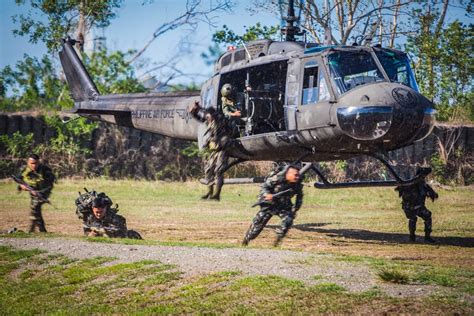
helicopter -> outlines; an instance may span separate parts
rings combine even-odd
[[[244,119],[235,124],[238,132],[234,139],[238,145],[229,149],[229,155],[235,159],[231,166],[244,161],[261,160],[280,162],[303,161],[314,171],[322,182],[315,182],[315,188],[332,188],[366,186],[387,186],[413,183],[417,178],[402,179],[388,160],[388,152],[414,143],[428,136],[434,127],[436,113],[433,103],[420,93],[407,56],[403,51],[377,46],[358,45],[348,46],[321,45],[294,40],[300,28],[292,24],[296,21],[291,4],[288,9],[287,25],[282,30],[286,35],[285,41],[261,40],[243,43],[241,47],[233,47],[219,57],[215,64],[214,75],[203,84],[200,92],[154,92],[146,93],[101,95],[78,56],[74,48],[76,41],[68,37],[63,40],[60,58],[74,103],[73,113],[93,119],[185,140],[197,141],[201,150],[205,141],[205,124],[195,119],[187,110],[190,105],[198,100],[204,109],[214,108],[217,112],[221,112],[221,89],[224,84],[231,84]],[[313,163],[323,161],[344,160],[365,155],[381,160],[395,180],[331,183]],[[235,183],[227,179],[226,183]]]

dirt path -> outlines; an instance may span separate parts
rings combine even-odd
[[[178,269],[184,273],[184,277],[191,277],[200,276],[208,273],[224,271],[241,271],[246,275],[275,275],[291,279],[300,280],[308,284],[313,284],[330,282],[335,283],[353,292],[362,292],[376,287],[390,296],[426,296],[443,290],[438,287],[427,285],[405,285],[389,284],[379,281],[370,267],[363,263],[342,262],[337,260],[331,255],[268,249],[257,249],[227,248],[221,249],[198,247],[159,246],[133,245],[98,243],[72,239],[54,238],[0,238],[0,245],[7,245],[20,249],[40,249],[55,254],[61,254],[71,258],[82,259],[101,256],[108,257],[116,257],[115,263],[121,263],[145,260],[157,260],[164,263],[176,265]]]

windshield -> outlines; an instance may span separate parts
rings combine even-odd
[[[394,52],[387,50],[378,49],[374,49],[377,56],[391,82],[395,82],[403,84],[410,87],[416,91],[418,91],[417,84],[413,73],[409,64],[409,60],[405,54],[398,54]]]
[[[331,75],[340,94],[344,93],[358,86],[385,80],[382,74],[370,52],[361,50],[359,51],[335,51],[328,56],[328,62]]]

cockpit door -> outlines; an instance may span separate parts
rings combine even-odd
[[[300,71],[300,79],[298,87],[298,105],[297,118],[298,130],[302,130],[327,127],[332,124],[330,115],[332,104],[331,88],[327,79],[322,62],[322,58],[315,56],[301,59],[299,71]]]

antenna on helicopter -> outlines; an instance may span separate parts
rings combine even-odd
[[[300,26],[294,25],[296,21],[299,25],[301,8],[298,16],[295,15],[294,4],[294,0],[288,0],[288,9],[286,18],[283,16],[282,9],[282,0],[279,1],[280,7],[280,12],[282,16],[282,20],[286,22],[286,25],[281,27],[281,33],[285,35],[285,41],[295,41],[295,36],[300,36],[304,34],[304,31],[301,31]]]

